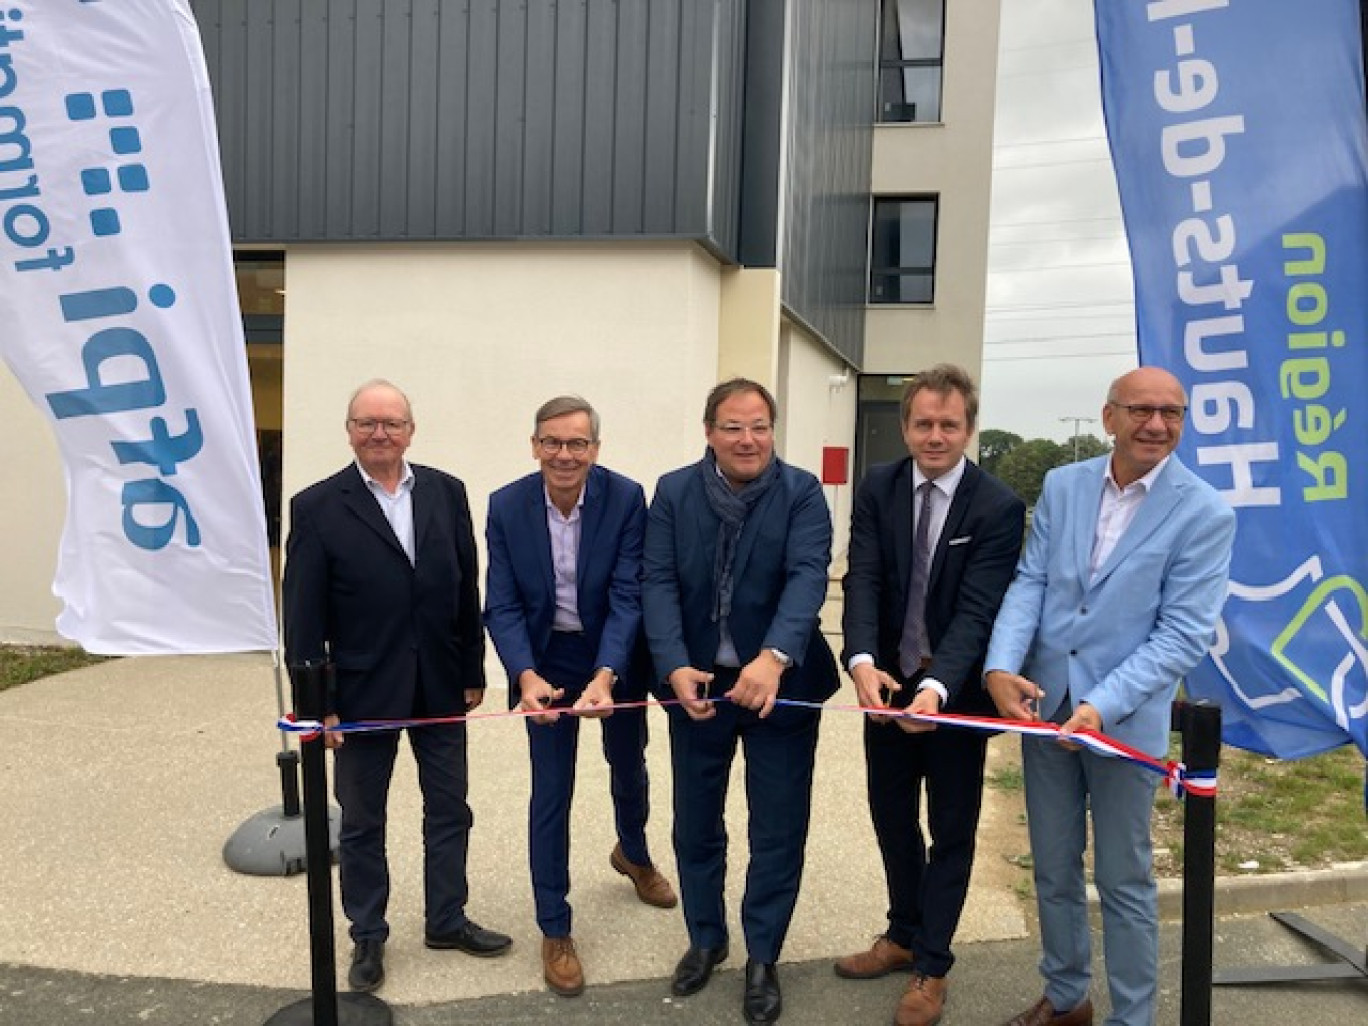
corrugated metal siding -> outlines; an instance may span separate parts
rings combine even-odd
[[[218,117],[232,232],[237,241],[670,237],[699,238],[730,259],[735,257],[744,0],[271,0],[192,0],[204,41]]]
[[[857,367],[862,364],[873,117],[876,99],[874,62],[879,4],[873,0],[789,0],[789,57],[783,233],[779,243],[783,304]]]

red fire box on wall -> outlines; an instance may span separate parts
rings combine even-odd
[[[821,480],[823,485],[843,485],[848,483],[848,463],[849,451],[848,447],[830,446],[824,446],[822,453],[822,465]]]

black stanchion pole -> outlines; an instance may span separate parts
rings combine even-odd
[[[1182,945],[1181,1026],[1210,1026],[1212,1006],[1212,964],[1214,943],[1214,909],[1216,798],[1196,795],[1189,792],[1184,797],[1184,848]],[[1194,774],[1215,774],[1219,765],[1221,742],[1221,713],[1218,706],[1206,702],[1180,703],[1179,712],[1182,735],[1182,760],[1188,772]]]
[[[301,742],[307,890],[308,894],[312,997],[286,1007],[267,1020],[266,1026],[390,1026],[393,1020],[389,1007],[371,994],[337,994],[329,828],[327,775],[324,737],[320,736]],[[323,720],[326,707],[326,691],[331,667],[319,662],[290,667],[296,717],[301,720]]]

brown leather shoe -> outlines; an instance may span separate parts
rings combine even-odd
[[[550,990],[563,997],[575,997],[583,992],[585,983],[581,964],[571,936],[553,938],[544,936],[542,944],[542,957],[544,968],[544,978]]]
[[[871,948],[839,959],[833,964],[836,975],[848,979],[870,979],[881,978],[895,971],[911,971],[914,963],[912,952],[890,940],[886,935],[881,935],[875,939]]]
[[[934,1026],[941,1021],[948,985],[945,977],[930,977],[918,972],[914,974],[896,1010],[894,1022],[896,1026]]]
[[[668,880],[652,865],[638,865],[628,860],[618,843],[611,854],[609,863],[618,873],[629,877],[635,888],[637,896],[642,902],[652,906],[666,909],[676,907],[678,899]]]
[[[1057,1012],[1046,997],[1041,997],[1039,1001],[1029,1009],[1009,1020],[1004,1026],[1093,1026],[1093,1008],[1089,999],[1085,999],[1073,1010],[1061,1013]]]

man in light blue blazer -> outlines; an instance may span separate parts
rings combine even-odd
[[[1188,400],[1178,379],[1160,368],[1143,367],[1114,381],[1102,411],[1103,425],[1115,441],[1112,454],[1049,472],[1016,575],[995,622],[985,662],[985,682],[1002,717],[1059,723],[1064,735],[1088,727],[1158,757],[1166,754],[1172,701],[1179,680],[1207,653],[1224,600],[1236,518],[1217,493],[1172,456],[1181,434]],[[1157,778],[1145,768],[1055,740],[1023,738],[1023,766],[1043,953],[1044,996],[1007,1026],[1082,1026],[1093,1022],[1090,988],[1090,941],[1083,859],[1086,842],[1085,815],[1091,810],[1096,884],[1101,898],[1104,947],[1112,1010],[1105,1022],[1119,1026],[1152,1026],[1156,1004],[1158,949],[1157,890],[1152,873],[1151,816]]]
[[[540,469],[499,489],[490,497],[487,528],[488,558],[485,623],[509,679],[509,704],[531,713],[527,725],[532,774],[529,816],[529,854],[537,921],[543,933],[543,975],[551,991],[570,998],[583,992],[584,974],[571,934],[569,835],[580,715],[603,716],[614,701],[631,703],[645,698],[652,665],[641,632],[640,570],[646,508],[642,486],[597,464],[601,421],[592,406],[578,395],[551,399],[536,412],[531,447]],[[613,868],[631,880],[641,901],[665,909],[678,903],[672,887],[651,861],[645,834],[650,794],[644,752],[647,741],[646,708],[640,705],[613,711],[603,721],[603,751],[610,768],[612,801],[619,842],[609,857]]]

